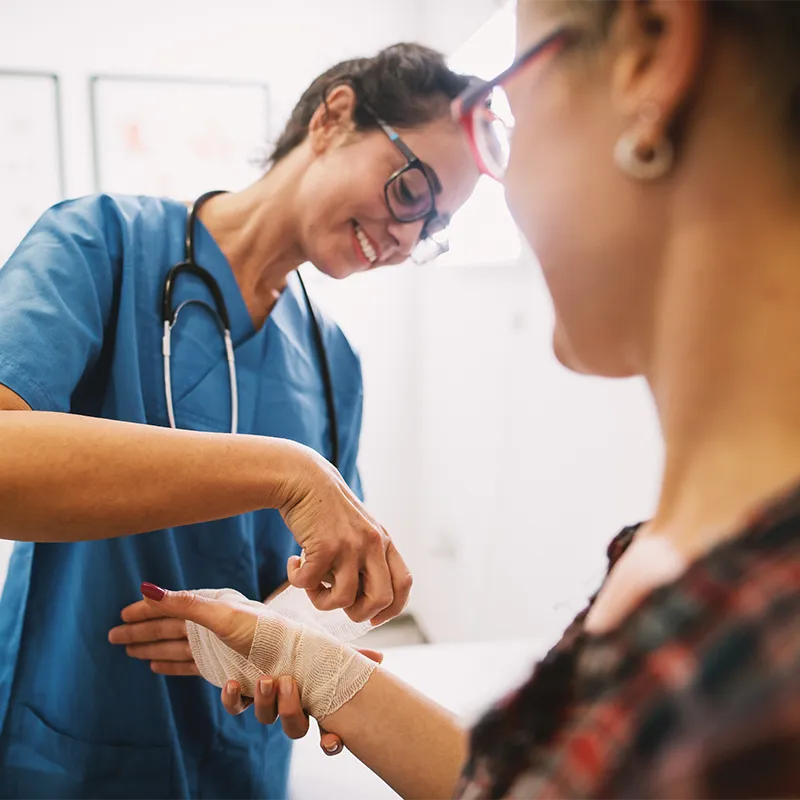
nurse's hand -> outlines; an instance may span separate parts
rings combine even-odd
[[[305,453],[302,467],[290,475],[289,499],[280,510],[283,517],[306,556],[303,562],[297,557],[290,558],[287,569],[290,583],[307,591],[312,602],[320,610],[343,608],[353,621],[372,620],[374,624],[380,624],[400,614],[407,604],[412,583],[410,571],[386,531],[367,511],[334,467],[321,456]]]
[[[228,713],[235,716],[252,706],[257,720],[263,724],[273,724],[279,718],[284,731],[289,738],[296,739],[304,737],[309,729],[309,717],[303,710],[298,686],[290,676],[266,677],[260,679],[258,690],[255,698],[243,697],[239,684],[234,680],[228,681],[221,693],[222,704]],[[319,726],[321,748],[326,755],[335,756],[343,750],[343,743],[340,737]],[[362,654],[379,664],[383,661],[383,653],[368,649],[358,649]]]
[[[108,637],[111,643],[125,646],[126,652],[130,657],[149,662],[152,671],[159,674],[177,676],[196,676],[200,674],[192,655],[187,636],[185,620],[166,617],[143,601],[138,601],[125,607],[120,614],[124,624],[111,628]]]

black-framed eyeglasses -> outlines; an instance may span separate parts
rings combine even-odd
[[[461,125],[467,136],[476,163],[481,172],[500,181],[503,177],[508,163],[514,120],[503,86],[524,67],[543,56],[556,53],[579,38],[579,30],[572,28],[563,27],[556,30],[521,54],[509,67],[491,81],[477,81],[464,90],[452,103],[452,115]]]
[[[411,259],[418,264],[428,263],[449,250],[448,226],[450,221],[448,216],[440,213],[437,208],[435,199],[437,190],[441,191],[437,178],[425,164],[414,153],[395,130],[370,109],[366,109],[390,140],[405,158],[407,163],[389,177],[384,186],[384,196],[387,207],[393,218],[403,224],[425,220],[419,240],[411,252]]]

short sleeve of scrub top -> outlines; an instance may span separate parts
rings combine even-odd
[[[43,215],[0,272],[0,382],[20,396],[33,410],[66,412],[70,410],[72,394],[84,374],[98,360],[103,342],[103,332],[111,311],[115,288],[115,270],[104,227],[109,223],[100,214],[101,206],[76,201],[50,210]]]
[[[139,599],[142,579],[178,589],[229,586],[254,599],[265,597],[285,579],[286,559],[299,550],[277,510],[266,509],[223,520],[94,542],[16,544],[0,606],[0,797],[286,797],[290,744],[279,726],[260,725],[251,713],[230,718],[219,703],[219,690],[200,679],[157,675],[107,638],[123,607]],[[38,411],[69,412],[142,424],[167,425],[161,345],[160,297],[168,269],[184,258],[185,205],[161,198],[99,196],[64,202],[43,215],[0,271],[0,381]],[[329,454],[327,413],[307,309],[293,275],[264,326],[256,332],[227,260],[200,223],[196,231],[197,260],[216,278],[228,306],[237,363],[241,433],[288,438]],[[230,392],[224,350],[215,322],[202,312],[187,308],[173,336],[172,376],[178,427],[224,432],[230,424]],[[356,492],[362,491],[356,463],[361,425],[363,388],[359,360],[341,330],[321,313],[319,317],[332,374],[339,427],[340,472]],[[189,279],[176,288],[176,303],[203,290]]]

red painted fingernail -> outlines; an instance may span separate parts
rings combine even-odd
[[[166,594],[165,590],[149,582],[143,582],[141,585],[140,590],[143,596],[155,601],[161,601]]]

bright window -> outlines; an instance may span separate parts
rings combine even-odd
[[[454,218],[451,227],[451,251],[437,260],[437,264],[472,265],[502,264],[515,261],[520,256],[520,241],[519,234],[506,205],[502,186],[487,177],[482,177],[473,195]],[[514,3],[509,3],[500,10],[448,59],[451,69],[489,80],[512,62],[515,48],[515,18]]]

